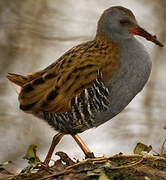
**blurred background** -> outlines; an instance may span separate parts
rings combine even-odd
[[[0,163],[5,161],[12,160],[13,162],[7,169],[15,171],[25,166],[26,161],[22,159],[29,145],[35,143],[38,147],[38,154],[43,161],[52,139],[56,132],[43,121],[23,112],[19,110],[17,95],[8,81],[5,75],[10,72],[26,74],[40,70],[52,63],[66,51],[75,45],[93,39],[95,35],[97,22],[103,10],[114,5],[121,5],[130,9],[134,12],[140,25],[153,34],[156,34],[159,40],[165,45],[166,39],[166,1],[160,0],[142,0],[138,1],[128,0],[104,0],[100,1],[96,0],[40,0],[36,1],[32,0],[1,0],[0,3]],[[120,152],[127,153],[132,153],[136,143],[140,141],[148,145],[152,145],[154,150],[160,152],[162,142],[166,137],[166,130],[163,129],[166,118],[166,59],[165,61],[166,53],[165,48],[160,48],[142,38],[138,37],[141,42],[145,44],[153,60],[153,69],[150,80],[142,92],[138,95],[123,112],[108,122],[95,129],[88,130],[80,135],[90,149],[94,152],[96,156],[109,155],[113,155]],[[69,157],[83,159],[84,157],[82,152],[70,136],[65,136],[57,147],[55,151],[64,151],[71,156]]]

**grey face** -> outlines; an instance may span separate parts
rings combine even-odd
[[[134,15],[133,14],[130,10],[125,8],[121,6],[114,6],[104,11],[104,12],[99,21],[98,29],[102,32],[104,36],[105,36],[112,41],[116,43],[123,44],[123,41],[132,39],[135,37],[132,35],[138,35],[143,37],[161,47],[163,47],[163,43],[162,45],[157,39],[157,37],[152,35],[138,25]]]
[[[105,36],[111,40],[117,42],[121,41],[125,39],[132,38],[133,36],[131,33],[130,28],[131,28],[136,25],[136,22],[134,16],[129,15],[129,14],[122,10],[115,8],[105,11],[103,18],[101,22],[101,30]]]

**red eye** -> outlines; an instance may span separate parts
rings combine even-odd
[[[121,19],[120,22],[120,24],[129,24],[131,22],[129,20],[125,19]]]

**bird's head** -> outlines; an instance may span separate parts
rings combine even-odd
[[[120,6],[114,6],[104,11],[99,21],[98,28],[103,34],[113,41],[122,41],[126,39],[133,38],[133,35],[137,35],[141,36],[154,43],[162,47],[163,45],[157,40],[156,36],[154,36],[149,33],[145,30],[139,26],[134,15],[130,10]]]

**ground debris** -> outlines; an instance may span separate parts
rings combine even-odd
[[[95,180],[99,179],[100,180],[117,179],[124,180],[128,179],[135,180],[144,180],[148,179],[159,180],[166,180],[166,159],[165,157],[150,155],[145,155],[133,154],[129,155],[119,154],[113,156],[87,159],[79,162],[75,162],[68,157],[64,152],[59,152],[60,158],[59,160],[55,161],[54,165],[50,167],[38,166],[38,170],[36,172],[28,173],[21,173],[17,175],[8,177],[10,178],[7,179],[14,180],[71,180],[80,180],[84,179],[87,180],[91,179]]]
[[[136,146],[134,150],[134,154],[127,154],[127,155],[120,153],[116,155],[108,157],[101,157],[91,158],[85,159],[81,161],[76,160],[72,160],[66,153],[62,152],[56,152],[56,155],[60,157],[57,159],[52,166],[47,166],[41,161],[37,155],[37,146],[33,145],[30,145],[24,158],[28,161],[28,166],[22,170],[19,174],[15,174],[11,173],[4,168],[10,162],[7,162],[0,164],[0,173],[7,176],[0,179],[1,180],[84,180],[112,180],[116,179],[121,180],[166,180],[166,157],[164,153],[164,147],[166,140],[162,143],[161,153],[155,152],[152,148],[152,146],[148,146],[140,142]]]

